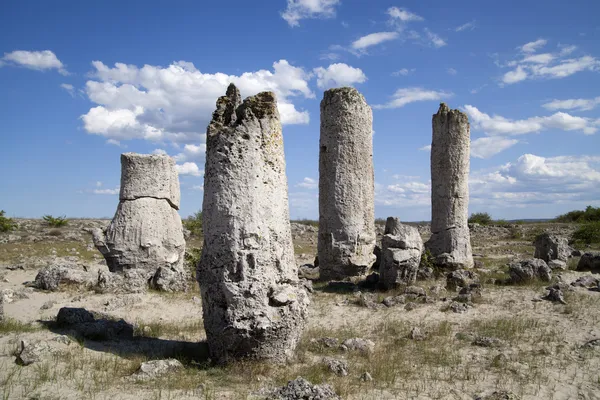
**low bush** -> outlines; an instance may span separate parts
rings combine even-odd
[[[43,218],[44,222],[45,221],[48,226],[57,228],[60,227],[66,226],[68,223],[68,219],[67,221],[66,216],[53,217],[52,215],[47,215],[43,216]]]
[[[468,223],[476,223],[482,225],[488,225],[492,222],[492,218],[490,214],[486,212],[482,212],[478,213],[472,213],[468,220]]]
[[[15,229],[16,229],[17,225],[12,219],[5,216],[5,212],[4,210],[0,210],[0,232],[9,232]]]
[[[573,240],[577,243],[587,244],[600,243],[600,221],[596,221],[583,224],[573,233]]]
[[[585,210],[575,210],[559,216],[555,218],[554,222],[566,222],[564,223],[573,222],[582,223],[589,222],[600,221],[600,207],[587,206]]]
[[[202,212],[198,211],[192,215],[187,217],[183,222],[184,227],[191,232],[191,236],[201,237],[203,233],[202,224]]]

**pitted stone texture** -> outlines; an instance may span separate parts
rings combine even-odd
[[[185,241],[181,219],[177,211],[179,204],[179,183],[174,161],[168,156],[144,155],[127,153],[122,155],[121,198],[114,217],[104,232],[98,229],[92,230],[94,244],[104,257],[111,272],[116,273],[114,277],[110,277],[106,274],[98,277],[97,287],[103,291],[128,292],[137,292],[145,290],[150,286],[159,290],[176,291],[187,290],[187,282],[184,267]]]
[[[208,127],[203,209],[204,248],[196,273],[202,294],[204,322],[211,358],[221,364],[240,357],[284,362],[291,357],[303,331],[309,302],[307,293],[299,281],[294,255],[289,217],[287,183],[281,125],[274,93],[266,92],[247,98],[242,104],[237,87],[230,85],[225,96],[218,99],[217,108]]]
[[[542,259],[546,262],[553,260],[557,260],[567,262],[573,251],[573,250],[568,244],[567,238],[549,234],[547,232],[537,236],[534,243],[535,247],[534,258]]]
[[[468,184],[470,161],[470,128],[467,115],[457,110],[450,110],[446,104],[442,103],[437,114],[433,115],[432,122],[433,132],[431,154],[432,216],[431,227],[432,235],[426,246],[435,258],[435,264],[453,269],[462,268],[469,268],[473,266],[473,262],[468,223],[468,213],[469,191]]]
[[[126,269],[141,269],[151,271],[151,277],[159,267],[178,267],[182,269],[185,247],[181,220],[177,211],[164,200],[151,198],[140,198],[133,201],[124,201],[119,204],[117,211],[106,232],[105,243],[110,252],[105,256],[110,272],[117,272]]]
[[[165,155],[152,155],[132,153],[125,153],[121,155],[121,164],[122,168],[121,173],[120,200],[134,200],[140,198],[166,199],[174,208],[178,210],[180,206],[180,192],[179,181],[174,159]]]
[[[325,91],[320,107],[321,113],[319,166],[319,225],[318,250],[321,278],[328,280],[365,275],[376,259],[373,253],[376,240],[374,221],[374,176],[372,156],[372,112],[364,98],[356,89],[344,87]]]
[[[423,245],[421,237],[417,229],[407,225],[401,224],[398,218],[389,217],[386,222],[385,233],[382,239],[382,260],[379,270],[381,283],[384,288],[391,289],[401,284],[410,285],[416,281]]]

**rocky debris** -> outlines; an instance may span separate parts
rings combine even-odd
[[[383,299],[382,304],[383,304],[387,307],[392,307],[401,304],[405,304],[406,302],[406,296],[402,295],[398,295],[400,296],[389,296]]]
[[[417,272],[417,280],[421,281],[426,280],[433,279],[435,275],[435,272],[433,268],[429,267],[422,266],[420,265]]]
[[[416,327],[413,327],[410,332],[408,337],[413,340],[419,341],[424,340],[425,340],[427,336],[423,333],[421,332],[420,328]]]
[[[313,338],[310,340],[310,344],[314,347],[321,348],[335,348],[339,346],[339,339],[337,338],[328,337],[324,337],[322,338]]]
[[[66,345],[70,345],[72,342],[71,338],[70,338],[66,335],[59,335],[52,339],[52,340],[58,343],[60,343]]]
[[[238,90],[232,83],[228,88],[225,96],[219,98],[207,131],[207,144],[204,183],[203,220],[204,244],[201,259],[197,268],[197,277],[202,295],[204,324],[211,358],[218,363],[225,363],[233,359],[246,358],[284,362],[291,358],[304,329],[309,299],[305,289],[299,280],[294,255],[289,215],[288,194],[282,132],[275,94],[271,92],[263,92],[242,101]]]
[[[453,300],[457,302],[466,303],[471,303],[475,300],[482,298],[482,289],[481,284],[475,283],[465,287],[461,288],[458,295]]]
[[[528,259],[530,260],[518,261],[510,264],[509,269],[510,281],[513,283],[525,283],[534,280],[540,280],[548,282],[551,280],[552,272],[544,260],[538,259]]]
[[[164,375],[184,368],[183,364],[179,361],[175,359],[167,359],[163,360],[154,360],[142,363],[137,371],[131,376],[134,380],[138,380],[142,381],[151,380]]]
[[[379,269],[381,283],[384,288],[391,289],[402,284],[408,285],[412,284],[416,281],[418,269],[420,264],[423,245],[421,237],[417,229],[411,226],[401,224],[398,218],[388,217],[386,223],[384,234],[382,241],[382,257]]]
[[[357,338],[352,338],[344,341],[340,347],[341,350],[346,351],[357,351],[364,354],[369,354],[373,352],[375,348],[375,343],[369,339]]]
[[[578,263],[577,267],[577,271],[593,271],[600,272],[600,252],[585,252],[581,257]]]
[[[4,320],[4,296],[2,295],[0,295],[0,322]]]
[[[98,314],[98,318],[92,313],[82,308],[74,308],[64,307],[59,310],[56,320],[56,326],[61,329],[72,331],[77,335],[87,339],[98,341],[132,339],[133,337],[133,326],[122,320],[115,321]]]
[[[598,339],[594,339],[587,341],[584,345],[580,346],[585,349],[595,349],[600,348],[600,339],[596,338]]]
[[[375,261],[372,266],[372,269],[377,270],[378,270],[381,264],[382,252],[381,248],[379,245],[375,245],[373,252],[376,258]]]
[[[565,305],[567,304],[565,300],[564,299],[562,290],[555,288],[552,287],[548,288],[548,294],[543,299],[548,300],[554,302],[558,302]]]
[[[373,381],[373,378],[369,372],[365,372],[359,377],[360,381],[365,382],[369,382]]]
[[[441,103],[437,114],[433,115],[432,122],[433,131],[431,153],[431,191],[432,208],[431,237],[425,245],[434,257],[434,262],[439,266],[453,269],[473,267],[473,262],[468,223],[468,214],[469,192],[468,183],[470,163],[470,128],[467,115],[458,110],[450,110],[446,104]]]
[[[52,308],[56,303],[56,301],[52,300],[50,300],[46,302],[40,307],[40,310],[47,310]]]
[[[296,379],[288,382],[287,385],[274,391],[268,396],[267,400],[342,400],[329,385],[313,385],[308,381],[301,377],[297,377]]]
[[[563,261],[555,259],[554,259],[547,262],[548,266],[552,271],[559,270],[567,270],[567,263]]]
[[[91,230],[94,244],[104,257],[110,271],[121,277],[117,281],[133,279],[137,281],[126,285],[118,291],[145,289],[150,285],[159,290],[176,291],[187,289],[187,276],[184,269],[185,242],[182,223],[178,213],[180,192],[178,176],[173,158],[163,155],[147,155],[132,153],[123,153],[121,157],[121,185],[119,203],[115,216],[105,231],[98,229]],[[123,272],[136,270],[132,275]]]
[[[348,376],[348,364],[346,360],[342,359],[338,359],[329,357],[322,358],[322,361],[328,368],[331,371],[335,374],[339,376]]]
[[[42,268],[36,276],[34,281],[27,285],[42,290],[55,291],[59,290],[60,286],[69,284],[86,286],[90,287],[94,285],[96,281],[98,270],[102,269],[101,265],[96,266],[95,270],[91,270],[85,266],[71,263],[59,263],[61,264],[50,265]]]
[[[47,343],[41,342],[33,344],[28,343],[24,340],[21,340],[19,346],[18,353],[15,361],[18,365],[27,366],[40,361],[44,356],[51,351],[51,347]]]
[[[145,292],[149,285],[150,280],[144,270],[130,269],[117,274],[106,271],[100,271],[98,272],[96,285],[94,289],[100,293],[112,293],[116,294],[123,293],[138,293]]]
[[[555,235],[546,232],[537,236],[534,242],[535,249],[534,258],[541,259],[548,263],[551,260],[558,260],[566,262],[571,255],[573,249],[568,244],[568,240],[567,238]]]
[[[376,300],[376,295],[373,293],[364,293],[359,291],[354,293],[354,296],[356,300],[357,305],[371,309],[376,309],[380,307],[380,305]]]
[[[482,336],[478,336],[472,341],[472,345],[482,347],[495,348],[502,347],[506,344],[503,341],[497,338],[491,337]]]
[[[466,313],[472,306],[467,303],[452,301],[448,307],[446,308],[449,310],[455,313]]]
[[[376,240],[374,217],[374,180],[372,136],[372,111],[361,94],[354,88],[344,87],[326,90],[320,106],[321,113],[319,165],[319,215],[318,252],[320,266],[321,278],[326,280],[365,275],[376,259],[373,253]]]
[[[477,396],[476,395],[475,400],[520,400],[521,398],[517,395],[511,392],[507,391],[495,391],[490,394]]]
[[[468,287],[472,284],[479,282],[479,277],[474,271],[470,270],[458,269],[460,270],[456,270],[448,272],[446,276],[446,290],[454,291],[458,288]]]
[[[590,275],[586,275],[578,278],[569,285],[576,287],[591,288],[596,288],[600,283],[600,279],[594,277],[594,276]]]
[[[313,265],[309,264],[303,264],[305,265],[300,266],[298,270],[298,274],[299,278],[303,279],[312,280],[318,280],[320,276],[319,267],[314,267]]]

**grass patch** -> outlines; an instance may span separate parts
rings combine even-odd
[[[102,256],[96,249],[88,250],[86,244],[76,241],[62,241],[60,242],[14,243],[10,243],[0,244],[0,262],[17,263],[23,260],[24,254],[27,257],[47,257],[50,255],[54,255],[58,257],[76,256],[85,261],[92,261]]]
[[[6,317],[0,322],[0,334],[17,333],[23,333],[34,332],[42,330],[42,327],[34,324],[28,323],[24,323],[14,319]]]
[[[485,320],[473,320],[468,326],[468,331],[471,331],[481,336],[495,337],[509,342],[513,342],[529,340],[535,343],[542,342],[557,341],[559,335],[558,331],[552,329],[541,321],[536,319],[515,316],[507,318],[497,318]]]

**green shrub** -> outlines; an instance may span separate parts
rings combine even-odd
[[[492,221],[492,219],[489,213],[485,212],[482,212],[478,213],[472,213],[468,220],[468,223],[477,223],[481,225],[489,225]]]
[[[583,224],[573,233],[573,238],[576,243],[590,244],[595,243],[600,243],[600,221],[596,221]]]
[[[4,210],[0,210],[0,232],[8,232],[13,230],[16,229],[17,225],[11,218],[5,217],[5,212]]]
[[[67,225],[68,223],[68,219],[67,221],[66,216],[54,217],[51,215],[46,215],[42,217],[44,218],[43,219],[47,224],[48,226],[55,227],[62,227]]]
[[[191,236],[201,237],[203,233],[202,226],[202,211],[198,211],[192,215],[187,217],[183,222],[184,227],[191,232]]]
[[[559,216],[555,218],[554,222],[566,222],[564,223],[573,222],[582,223],[589,222],[600,221],[600,207],[587,206],[584,211],[579,210],[575,210]]]
[[[193,280],[195,280],[196,272],[196,268],[201,258],[202,249],[193,247],[186,250],[184,257],[185,268],[191,273]]]

